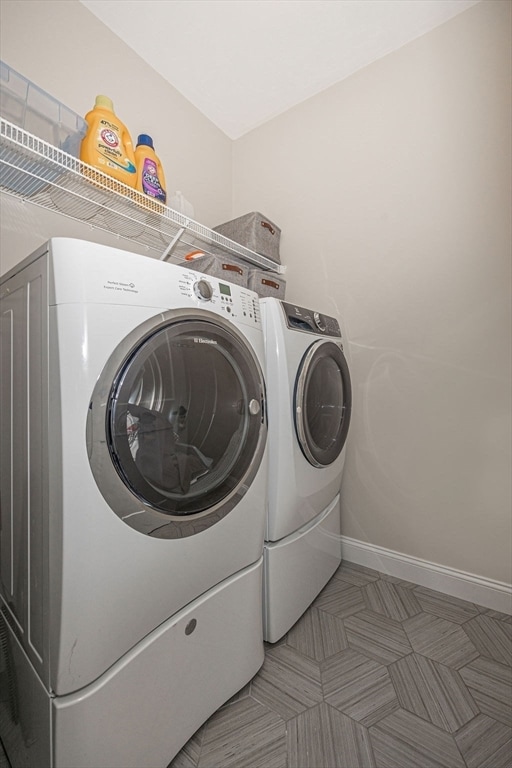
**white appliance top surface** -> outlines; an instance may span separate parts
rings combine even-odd
[[[117,305],[155,307],[155,309],[192,308],[216,313],[234,324],[261,330],[259,302],[257,294],[241,286],[173,264],[89,242],[64,238],[56,238],[50,241],[51,271],[50,304],[83,303],[103,303]],[[208,298],[202,298],[198,283],[206,283],[212,295]]]

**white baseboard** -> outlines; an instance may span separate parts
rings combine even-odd
[[[505,613],[512,614],[512,585],[433,563],[378,546],[347,537],[342,535],[342,553],[343,559],[429,588],[489,608]]]

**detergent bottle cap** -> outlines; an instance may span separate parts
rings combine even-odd
[[[108,97],[103,95],[97,95],[95,102],[95,107],[100,108],[104,108],[109,110],[113,112],[113,104],[112,100]]]
[[[152,137],[146,134],[140,134],[138,137],[137,142],[137,146],[141,145],[145,145],[154,148],[153,141]]]

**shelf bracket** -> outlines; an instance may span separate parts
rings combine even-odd
[[[172,240],[169,244],[165,249],[159,259],[160,260],[166,261],[169,256],[171,255],[174,248],[179,241],[186,230],[183,226],[178,231]]]

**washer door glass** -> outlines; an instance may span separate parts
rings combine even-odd
[[[96,387],[96,409],[104,424],[103,451],[100,440],[92,439],[91,465],[100,489],[118,515],[130,525],[152,535],[175,537],[193,534],[216,522],[230,511],[244,492],[261,461],[265,439],[263,378],[257,361],[247,343],[229,323],[192,318],[160,323],[132,348],[113,377],[107,399],[101,404],[101,384]],[[200,524],[182,525],[175,521],[198,516]],[[110,375],[108,366],[101,377],[107,382]],[[115,472],[104,469],[105,460]],[[132,498],[128,505],[127,488]],[[90,410],[95,408],[94,395]]]
[[[301,362],[296,381],[294,410],[297,436],[303,453],[310,463],[317,467],[329,466],[340,455],[345,443],[349,427],[351,411],[351,386],[348,366],[340,344],[321,340],[316,342],[308,349]]]

